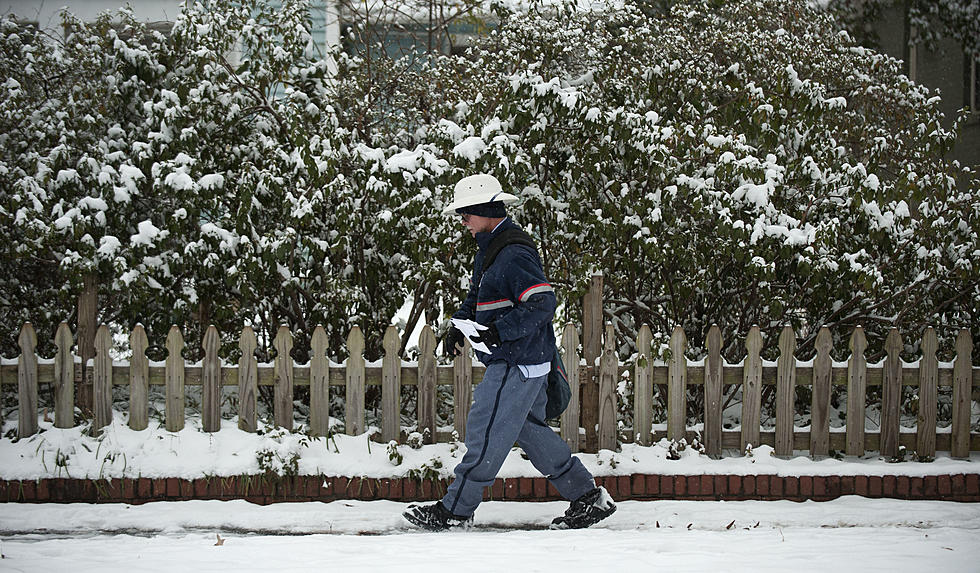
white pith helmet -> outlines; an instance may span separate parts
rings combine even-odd
[[[455,185],[453,201],[443,209],[443,214],[453,214],[459,208],[498,201],[507,204],[517,202],[519,197],[503,192],[500,182],[493,176],[488,174],[478,174],[463,178]]]

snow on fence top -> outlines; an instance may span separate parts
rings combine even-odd
[[[569,323],[561,339],[565,364],[580,364],[568,371],[573,399],[560,420],[561,435],[575,452],[580,450],[580,388],[591,386],[598,390],[598,449],[616,449],[619,415],[617,386],[624,372],[633,376],[633,439],[646,446],[662,438],[693,441],[697,432],[688,422],[688,387],[704,387],[704,409],[699,413],[705,454],[720,456],[723,448],[773,445],[777,456],[791,456],[795,450],[809,450],[813,456],[827,456],[832,448],[853,456],[876,450],[884,456],[896,456],[900,446],[913,448],[920,459],[933,458],[937,449],[966,458],[971,450],[980,450],[980,434],[971,433],[971,392],[980,386],[980,368],[972,367],[972,337],[967,329],[958,334],[955,361],[941,364],[936,358],[937,340],[933,328],[925,330],[921,344],[923,355],[915,365],[901,362],[902,341],[896,330],[887,340],[885,361],[869,365],[864,357],[865,337],[862,327],[855,328],[850,340],[851,356],[845,365],[831,360],[831,335],[825,327],[816,338],[816,358],[804,362],[795,359],[796,337],[791,327],[784,328],[779,339],[780,356],[774,366],[762,363],[762,333],[754,326],[746,338],[747,358],[738,366],[724,363],[720,328],[712,326],[707,339],[708,356],[697,364],[684,359],[687,341],[682,328],[675,328],[670,339],[670,357],[666,362],[654,362],[650,355],[651,330],[642,326],[636,347],[643,350],[631,364],[621,364],[616,356],[613,326],[606,325],[605,346],[594,367],[580,360],[578,330]],[[221,388],[238,386],[238,425],[243,430],[255,432],[258,386],[274,387],[274,423],[293,431],[294,386],[310,386],[309,431],[315,435],[329,435],[329,386],[345,386],[345,432],[354,436],[365,431],[365,393],[367,385],[381,385],[381,436],[384,441],[401,439],[401,386],[417,386],[418,429],[430,443],[446,437],[436,430],[436,386],[453,385],[455,432],[464,437],[473,384],[481,381],[484,368],[473,364],[468,348],[450,367],[436,364],[436,337],[427,325],[419,338],[419,362],[405,363],[398,354],[399,338],[396,327],[389,327],[384,338],[385,356],[378,366],[368,366],[363,359],[364,337],[356,325],[348,336],[349,357],[344,364],[330,363],[326,357],[327,338],[321,327],[313,333],[311,363],[298,366],[289,355],[294,341],[289,329],[281,326],[273,344],[278,353],[273,364],[259,364],[254,356],[256,337],[250,326],[243,329],[240,339],[242,357],[236,366],[222,361],[218,354],[220,336],[212,325],[203,340],[205,357],[199,364],[188,366],[181,354],[185,344],[179,328],[172,327],[166,341],[167,361],[151,365],[145,354],[148,344],[144,329],[137,325],[129,339],[133,357],[129,363],[113,363],[110,355],[111,337],[105,324],[96,332],[96,355],[90,366],[74,359],[72,332],[62,323],[54,339],[58,349],[54,360],[42,364],[35,351],[37,340],[32,325],[24,324],[18,341],[23,352],[15,364],[0,365],[0,386],[18,386],[20,438],[35,434],[38,427],[38,384],[53,385],[55,426],[63,429],[74,425],[74,387],[83,381],[91,381],[94,397],[94,430],[107,426],[112,420],[112,386],[130,387],[129,427],[146,429],[149,385],[165,386],[165,423],[167,431],[179,431],[185,424],[185,385],[202,386],[202,427],[207,432],[219,432]],[[741,385],[741,429],[723,429],[723,387]],[[899,432],[903,387],[918,388],[916,433]],[[831,386],[847,386],[846,432],[831,432]],[[811,424],[808,430],[794,427],[796,387],[811,389]],[[952,387],[952,424],[949,432],[936,432],[939,387]],[[877,433],[865,428],[867,388],[880,386],[881,423]],[[764,386],[775,393],[775,431],[762,431],[760,417]],[[666,430],[654,429],[653,412],[656,386],[666,387]]]

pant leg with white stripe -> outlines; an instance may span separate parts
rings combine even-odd
[[[594,478],[577,457],[573,456],[566,442],[544,421],[547,401],[546,383],[541,388],[516,442],[524,451],[535,468],[548,478],[550,482],[563,497],[570,501],[578,499],[596,487]]]
[[[483,378],[474,391],[474,401],[469,411],[465,437],[466,453],[455,469],[455,478],[441,502],[453,514],[463,516],[471,515],[482,500],[484,488],[492,484],[504,460],[516,442],[537,396],[543,387],[546,377],[525,379],[518,366],[509,366],[503,362],[492,362],[487,368]]]

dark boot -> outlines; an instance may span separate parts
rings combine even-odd
[[[458,516],[450,513],[440,501],[434,504],[425,506],[413,504],[403,513],[403,517],[415,526],[431,531],[441,531],[453,528],[467,528],[472,525],[473,516]]]
[[[616,506],[607,491],[602,487],[597,487],[576,500],[572,501],[570,506],[563,516],[555,518],[552,522],[550,529],[575,529],[586,528],[612,515],[616,510]]]

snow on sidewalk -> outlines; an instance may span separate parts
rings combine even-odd
[[[599,527],[577,531],[548,531],[546,525],[567,506],[563,503],[487,502],[478,509],[474,530],[431,534],[408,528],[399,516],[406,504],[388,501],[276,504],[262,507],[242,501],[159,502],[136,506],[117,504],[0,504],[0,570],[140,571],[202,570],[207,571],[450,571],[593,571],[615,569],[622,571],[862,571],[976,571],[980,562],[980,504],[845,497],[831,502],[696,502],[686,501],[621,502],[617,513]]]

